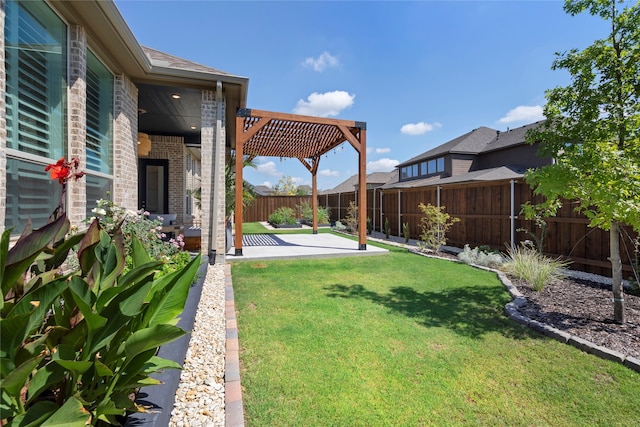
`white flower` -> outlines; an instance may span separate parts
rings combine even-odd
[[[100,208],[96,208],[92,209],[92,212],[99,215],[106,215],[106,211],[104,209]]]

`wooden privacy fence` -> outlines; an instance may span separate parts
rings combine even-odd
[[[306,195],[308,196],[257,196],[251,205],[243,207],[243,222],[254,222],[267,221],[269,216],[277,209],[281,207],[289,207],[295,211],[297,206],[301,205],[305,202],[311,204],[312,196]]]
[[[526,221],[520,211],[522,205],[528,201],[536,203],[542,200],[535,198],[529,185],[519,180],[506,180],[474,183],[456,184],[405,189],[367,190],[367,216],[371,218],[375,230],[383,232],[384,221],[389,220],[391,235],[402,236],[402,223],[409,223],[411,238],[418,239],[421,233],[420,224],[421,212],[418,206],[422,203],[445,207],[445,211],[454,217],[460,218],[460,222],[453,225],[447,236],[447,244],[462,248],[466,243],[472,248],[485,245],[503,251],[511,244],[517,245],[526,240],[533,240],[529,232],[541,235],[533,221]],[[545,252],[550,257],[562,256],[573,260],[572,269],[610,276],[609,247],[609,232],[588,227],[589,220],[575,212],[573,203],[565,202],[556,217],[546,218],[548,229],[544,240]],[[345,217],[350,201],[356,201],[356,193],[318,195],[319,205],[330,207],[332,222]],[[625,278],[630,276],[634,249],[629,237],[636,237],[630,227],[624,227],[621,239],[621,255]]]

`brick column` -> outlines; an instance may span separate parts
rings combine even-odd
[[[115,94],[114,111],[115,121],[113,135],[113,172],[114,178],[112,200],[118,205],[128,209],[137,210],[138,206],[138,168],[137,145],[138,113],[138,89],[127,76],[119,75],[114,78],[114,90]]]
[[[212,249],[210,241],[212,218],[212,191],[214,152],[214,130],[216,115],[215,92],[211,90],[202,90],[201,111],[201,167],[202,177],[201,198],[202,214],[201,237],[202,241],[201,248],[203,254],[209,255],[209,250]]]
[[[0,233],[4,232],[5,228],[6,206],[6,116],[6,81],[5,58],[4,26],[5,18],[5,10],[6,4],[5,0],[0,0]]]
[[[218,80],[216,95],[216,122],[214,144],[213,172],[214,192],[212,211],[214,216],[213,221],[213,230],[214,236],[213,240],[217,253],[217,262],[225,262],[226,236],[225,206],[226,194],[225,169],[226,127],[225,129],[226,117],[225,99],[222,94],[222,83]]]
[[[69,137],[69,158],[77,157],[80,161],[80,169],[86,169],[86,69],[87,65],[86,54],[86,34],[84,28],[80,26],[74,25],[69,27],[69,86],[68,109]],[[86,217],[86,179],[69,180],[67,194],[67,214],[72,225],[81,225],[82,220]]]

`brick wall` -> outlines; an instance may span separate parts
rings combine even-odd
[[[87,65],[86,58],[86,34],[83,27],[75,25],[69,27],[69,78],[68,105],[69,140],[69,154],[66,158],[79,158],[81,170],[86,168],[86,82],[85,78]],[[72,225],[81,225],[82,221],[86,216],[86,179],[69,180],[67,194],[67,214]]]
[[[6,82],[4,38],[4,33],[5,11],[6,4],[5,0],[0,0],[0,191],[0,219],[0,233],[4,232],[4,228],[6,212]]]
[[[186,197],[185,174],[185,150],[183,137],[149,135],[152,143],[148,158],[155,159],[168,159],[168,205],[169,213],[177,213],[176,222],[180,224],[185,222],[185,201]]]
[[[137,140],[138,116],[138,90],[128,77],[120,75],[115,77],[114,116],[115,120],[114,131],[114,186],[112,196],[115,203],[128,209],[137,210],[138,206],[138,173]]]

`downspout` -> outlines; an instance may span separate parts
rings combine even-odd
[[[381,190],[380,195],[380,231],[383,232],[383,193]]]
[[[437,187],[437,206],[438,210],[440,210],[441,202],[441,187],[439,184]],[[441,237],[440,229],[440,225],[438,225],[438,241],[440,241]]]
[[[375,209],[376,211],[376,196],[375,198],[376,192],[376,188],[373,188],[373,196],[372,204],[373,202],[372,219],[372,230],[375,230],[376,220]]]
[[[398,236],[402,235],[401,234],[401,191],[399,188],[398,193]]]
[[[220,205],[221,199],[220,194],[225,194],[222,170],[224,170],[224,149],[225,145],[222,139],[222,83],[219,79],[216,84],[216,123],[214,143],[214,159],[212,174],[212,211],[210,215],[210,226],[209,247],[210,251],[209,258],[210,262],[217,257],[215,255],[221,248],[217,262],[224,262],[224,247],[218,248],[217,242],[218,236],[221,231],[219,226],[222,221],[223,227],[221,232],[225,232],[224,227],[225,223],[224,216],[224,206]],[[220,220],[220,214],[224,219]]]
[[[510,242],[511,248],[515,248],[515,189],[515,180],[511,179],[510,182],[510,238]]]

